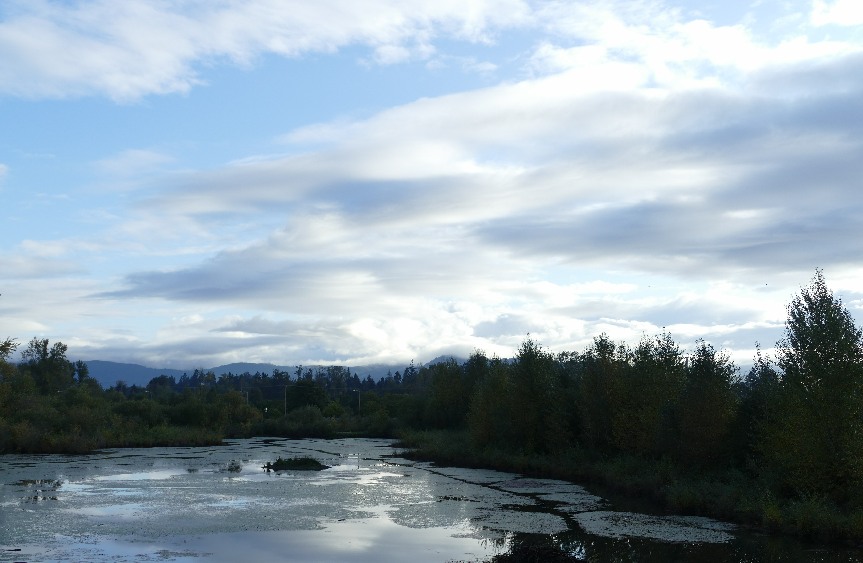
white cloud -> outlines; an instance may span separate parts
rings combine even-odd
[[[434,52],[432,42],[438,34],[475,42],[489,41],[499,28],[522,24],[530,17],[528,6],[520,0],[463,2],[393,2],[386,0],[359,3],[335,0],[310,3],[261,0],[238,3],[202,3],[189,0],[168,4],[147,0],[130,0],[119,3],[107,0],[68,4],[37,0],[10,5],[0,28],[0,92],[23,97],[57,97],[104,94],[116,100],[133,100],[149,94],[184,92],[202,82],[201,69],[224,60],[247,65],[266,53],[292,57],[307,53],[330,53],[350,45],[368,46],[379,63],[389,64],[415,57],[426,58]]]
[[[811,20],[814,26],[834,25],[845,26],[855,26],[863,24],[863,5],[859,2],[855,0],[834,0],[832,3],[824,0],[814,0],[812,4]]]
[[[318,123],[286,133],[289,154],[239,156],[227,165],[201,171],[170,172],[171,157],[155,149],[128,149],[94,164],[102,179],[139,189],[100,214],[101,230],[76,238],[29,242],[3,257],[3,281],[29,280],[17,299],[37,299],[38,291],[62,290],[64,319],[87,316],[89,325],[75,333],[76,345],[105,357],[184,366],[241,360],[310,363],[426,360],[445,351],[511,354],[528,331],[552,350],[581,349],[602,331],[631,343],[666,328],[683,341],[700,337],[750,353],[755,339],[768,346],[779,337],[785,304],[817,265],[837,273],[842,289],[863,294],[855,264],[863,198],[859,190],[861,60],[859,44],[805,37],[757,38],[745,24],[721,26],[654,2],[542,3],[532,14],[525,5],[457,2],[296,4],[289,13],[277,3],[251,2],[235,8],[202,8],[194,19],[187,4],[136,3],[24,4],[0,29],[0,48],[22,57],[0,58],[0,74],[21,70],[20,92],[6,80],[7,92],[38,96],[104,92],[119,99],[190,88],[208,63],[252,64],[262,52],[293,56],[362,44],[379,65],[409,60],[464,63],[439,52],[440,36],[491,43],[506,25],[538,26],[548,32],[531,46],[524,79],[404,104],[362,119]],[[83,59],[81,67],[55,68],[50,54],[60,47]],[[87,277],[80,264],[111,276],[61,289],[60,280]],[[62,321],[39,320],[25,326],[59,332]],[[47,39],[31,52],[20,32]],[[135,260],[134,270],[112,265],[121,253]],[[50,307],[39,305],[32,319],[52,319]]]
[[[637,85],[676,89],[700,87],[736,87],[745,84],[747,75],[769,69],[787,68],[860,52],[863,47],[859,38],[811,38],[795,18],[780,18],[784,26],[775,20],[772,33],[756,35],[753,27],[746,22],[722,25],[703,19],[690,19],[682,9],[664,2],[622,2],[612,1],[589,3],[549,2],[540,9],[540,19],[553,34],[538,46],[532,58],[532,68],[538,72],[556,72],[567,69],[580,70],[585,82],[603,84],[609,80],[609,75],[636,78],[640,72],[642,78]],[[824,2],[816,2],[813,20],[854,22],[859,14],[859,3],[839,1],[828,8]]]
[[[103,94],[118,100],[132,100],[151,94],[185,92],[204,81],[207,67],[224,63],[250,66],[265,54],[295,57],[311,53],[332,53],[349,46],[368,48],[366,60],[385,65],[418,59],[437,64],[452,58],[435,45],[445,39],[491,44],[509,28],[542,29],[547,33],[535,50],[529,68],[540,73],[578,70],[582,86],[596,90],[645,86],[715,85],[743,73],[778,64],[790,65],[860,49],[859,41],[809,40],[801,30],[756,37],[746,24],[718,25],[704,19],[690,19],[682,9],[663,2],[547,2],[532,5],[523,0],[485,1],[396,2],[380,0],[360,4],[338,0],[310,3],[269,0],[204,5],[190,0],[167,4],[146,0],[61,4],[38,0],[13,4],[0,26],[0,92],[25,97],[57,97]],[[863,20],[858,4],[852,0],[817,1],[813,5],[811,20],[814,26],[830,23],[853,25]],[[486,73],[496,68],[496,63],[489,61],[467,65]]]
[[[164,165],[173,161],[172,157],[161,152],[144,149],[128,149],[110,157],[96,161],[95,166],[98,171],[103,174],[116,177],[121,176],[136,176],[153,171],[158,170]]]

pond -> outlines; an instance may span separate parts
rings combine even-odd
[[[487,470],[448,468],[407,460],[386,439],[296,440],[258,438],[232,441],[216,447],[132,449],[107,450],[87,456],[0,456],[0,561],[333,561],[408,561],[412,563],[485,560],[531,541],[551,542],[578,559],[597,561],[863,561],[856,550],[820,549],[786,539],[755,534],[726,523],[699,517],[646,514],[596,496],[576,484]],[[278,458],[311,457],[330,467],[322,471],[265,472],[263,465]]]

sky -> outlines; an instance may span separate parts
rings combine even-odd
[[[819,268],[859,325],[863,317],[863,4],[856,0],[572,0],[322,0],[314,2],[283,0],[1,0],[0,22],[0,337],[15,337],[23,347],[33,336],[66,343],[70,359],[108,360],[179,369],[239,362],[268,362],[276,365],[422,363],[443,354],[512,356],[528,335],[551,352],[582,351],[601,333],[632,345],[666,330],[686,350],[702,338],[745,367],[758,344],[769,352],[782,337],[788,304]]]

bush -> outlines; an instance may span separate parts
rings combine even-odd
[[[790,503],[787,510],[787,517],[795,532],[804,537],[827,542],[843,536],[844,521],[834,506],[824,497],[819,496],[803,499]]]

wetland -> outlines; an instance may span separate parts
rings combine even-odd
[[[488,561],[529,542],[548,544],[575,560],[606,561],[859,561],[859,552],[844,548],[818,549],[793,539],[764,535],[724,522],[697,516],[656,513],[602,497],[574,483],[491,470],[445,467],[405,458],[405,451],[382,439],[290,440],[281,437],[230,440],[220,446],[104,450],[87,455],[0,455],[0,561],[226,561],[247,560],[326,561]],[[279,458],[310,458],[329,468],[319,471],[265,471],[266,462]]]

